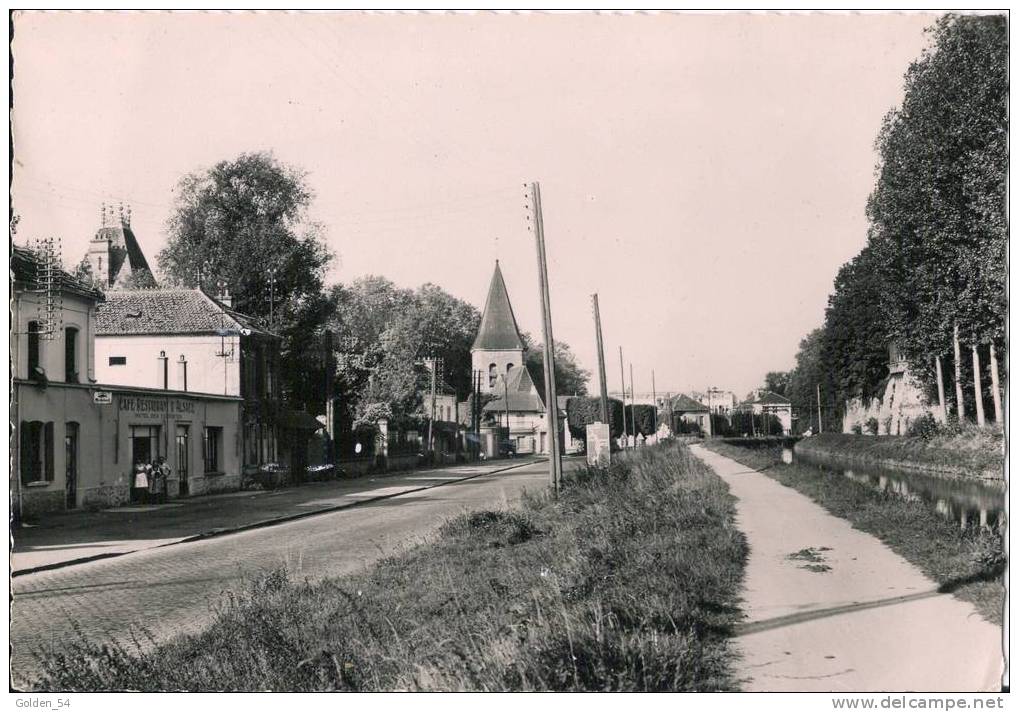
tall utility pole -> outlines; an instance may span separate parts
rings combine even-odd
[[[658,434],[658,408],[655,383],[655,373],[653,368],[652,371],[652,394],[654,413],[654,418],[655,438],[657,443]]]
[[[629,365],[630,374],[631,416],[631,422],[634,439],[634,446],[636,449],[637,443],[637,430],[635,420],[635,390],[633,374],[633,367],[632,362]]]
[[[326,329],[323,334],[323,358],[325,374],[324,382],[326,401],[326,430],[331,464],[336,465],[334,397],[334,373],[332,365],[333,337],[331,330]]]
[[[436,376],[437,364],[436,360],[433,356],[430,360],[431,368],[430,391],[430,415],[428,429],[428,450],[430,454],[433,450],[433,423],[435,418],[436,404]]]
[[[821,401],[820,388],[819,383],[816,385],[818,413],[819,424],[818,432],[823,434],[823,414]]]
[[[596,333],[598,358],[600,396],[600,412],[601,422],[608,424],[610,422],[609,415],[606,372],[603,341],[600,316],[599,304],[597,292],[592,296]]]
[[[619,348],[621,383],[622,393],[623,413],[622,413],[624,445],[624,449],[629,446],[625,409],[626,401],[626,389],[623,359],[623,351],[621,345]]]
[[[549,468],[550,486],[554,493],[558,493],[559,485],[562,479],[557,392],[555,376],[554,346],[547,266],[541,206],[540,185],[536,182],[530,183],[531,205],[533,210],[542,312],[544,342],[543,348],[546,394],[546,409],[550,459]]]

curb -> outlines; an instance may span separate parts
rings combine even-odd
[[[190,543],[268,527],[343,510],[367,504],[470,480],[540,463],[548,459],[544,458],[508,466],[482,473],[478,473],[461,478],[413,488],[399,492],[376,496],[355,501],[314,510],[276,517],[234,527],[215,529],[151,547],[144,547],[127,551],[99,554],[25,569],[15,570],[10,573],[11,578],[83,564],[105,559],[114,558],[144,551],[148,551],[186,543]]]

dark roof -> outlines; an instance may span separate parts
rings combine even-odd
[[[506,402],[508,398],[508,410],[515,412],[545,412],[545,406],[535,387],[526,366],[514,366],[496,383],[491,392],[496,398],[484,406],[483,412],[507,410]]]
[[[671,409],[675,412],[709,412],[708,407],[684,394],[679,394],[672,398]]]
[[[111,290],[106,293],[106,301],[96,311],[96,336],[113,335],[218,333],[222,330],[237,331],[244,329],[254,333],[267,334],[252,318],[232,310],[198,289],[181,288],[134,290]]]
[[[128,224],[123,224],[114,226],[103,226],[97,231],[93,241],[107,240],[110,246],[109,255],[109,282],[108,286],[114,288],[126,286],[129,278],[145,273],[152,277],[155,284],[154,277],[135,235]]]
[[[508,350],[523,349],[524,345],[517,326],[498,261],[495,267],[477,336],[471,349],[492,350]]]
[[[10,267],[16,287],[24,289],[37,289],[40,281],[43,260],[35,251],[12,244]],[[70,293],[98,302],[103,300],[103,293],[91,284],[79,279],[62,269],[57,269],[54,276],[55,282],[63,292]]]
[[[760,395],[754,402],[755,404],[770,405],[782,405],[791,404],[791,400],[782,395],[767,391]]]

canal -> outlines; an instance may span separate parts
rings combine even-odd
[[[922,502],[947,518],[959,523],[961,529],[975,524],[984,527],[994,527],[1004,523],[1005,496],[1003,487],[996,487],[983,481],[940,477],[911,472],[863,467],[843,467],[827,464],[823,465],[796,454],[796,462],[814,466],[883,492],[911,501]]]

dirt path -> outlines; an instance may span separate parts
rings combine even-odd
[[[747,617],[739,636],[746,691],[994,691],[1000,690],[1002,643],[1001,629],[982,619],[971,604],[937,592],[937,584],[873,536],[857,530],[801,494],[733,460],[694,445],[693,452],[725,479],[737,501],[738,526],[746,534],[750,547],[744,594]]]

